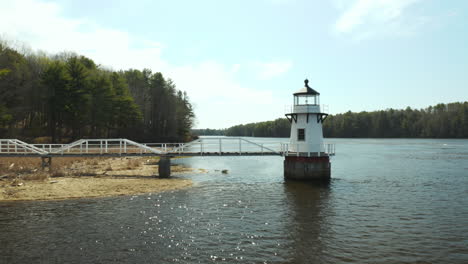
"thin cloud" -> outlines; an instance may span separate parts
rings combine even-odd
[[[410,8],[423,1],[421,0],[355,0],[352,5],[346,7],[342,1],[335,0],[335,6],[339,9],[344,11],[335,23],[333,28],[335,33],[339,35],[353,36],[355,39],[360,40],[383,35],[410,35],[414,33],[428,22],[429,18],[420,16],[410,12]]]
[[[275,106],[273,95],[270,91],[257,90],[243,85],[237,81],[237,70],[231,70],[240,67],[239,65],[226,66],[215,61],[205,61],[198,63],[177,67],[173,67],[167,72],[167,76],[176,80],[177,87],[190,91],[189,96],[196,103],[195,108],[199,122],[196,127],[204,128],[211,127],[211,128],[218,127],[220,123],[224,123],[226,127],[238,124],[244,122],[252,122],[257,121],[251,113],[255,111],[258,114],[270,115],[272,106]]]
[[[270,62],[253,62],[252,67],[257,74],[257,78],[263,80],[268,80],[281,75],[287,72],[291,69],[293,65],[291,61],[274,61]]]
[[[261,120],[271,119],[271,115],[277,107],[271,92],[258,90],[241,84],[237,75],[243,68],[241,64],[226,65],[215,61],[186,62],[180,65],[174,65],[162,58],[164,44],[136,36],[128,32],[99,25],[88,19],[71,19],[64,16],[60,4],[37,0],[16,0],[14,1],[1,1],[0,16],[5,23],[0,23],[0,32],[3,38],[7,38],[20,43],[26,43],[35,49],[53,54],[65,51],[70,51],[87,56],[105,67],[111,67],[115,70],[132,68],[139,69],[149,68],[154,72],[160,71],[167,77],[175,81],[178,89],[186,91],[194,104],[200,127],[223,127],[245,122],[253,122],[255,117]],[[259,63],[260,75],[264,78],[270,78],[285,72],[290,67],[290,63]],[[256,115],[251,114],[254,110],[248,107],[255,107]]]
[[[130,36],[128,32],[102,27],[86,19],[72,19],[63,17],[61,8],[58,4],[33,0],[16,0],[3,2],[0,11],[0,16],[5,23],[0,23],[0,32],[9,39],[18,40],[28,43],[34,48],[50,53],[55,53],[63,51],[72,51],[90,57],[99,64],[110,65],[115,69],[136,68],[152,68],[156,70],[166,67],[166,63],[160,58],[162,45],[150,42]],[[135,44],[140,44],[137,49]]]

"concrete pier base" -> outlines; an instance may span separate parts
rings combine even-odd
[[[329,156],[313,157],[308,157],[286,156],[284,162],[284,176],[285,180],[315,181],[329,181],[331,177],[331,165],[329,160]]]
[[[41,164],[42,170],[45,170],[47,168],[50,172],[52,168],[52,157],[41,157]]]
[[[170,157],[165,156],[161,156],[158,165],[159,165],[158,172],[160,178],[169,178],[171,173],[171,162]]]

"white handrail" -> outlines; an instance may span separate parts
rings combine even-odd
[[[78,140],[69,144],[63,146],[55,150],[50,151],[50,153],[62,153],[62,155],[65,150],[68,150],[76,146],[80,145],[86,141],[82,139],[81,139],[79,140]]]
[[[109,155],[142,155],[146,154],[165,155],[211,155],[215,154],[222,155],[278,155],[287,156],[291,155],[298,156],[334,156],[336,150],[334,144],[325,144],[311,148],[300,145],[302,144],[292,145],[281,142],[264,142],[258,143],[251,140],[239,137],[214,137],[210,138],[202,138],[186,143],[140,143],[126,139],[84,139],[78,140],[69,144],[30,144],[14,139],[0,139],[0,154],[5,154],[9,155],[16,154],[61,155]]]
[[[192,150],[194,154],[196,152],[201,154],[211,152],[205,149],[211,145],[212,153],[216,153],[220,155],[224,153],[236,153],[239,155],[251,153],[270,153],[281,155],[282,152],[273,149],[262,144],[256,143],[252,141],[242,138],[238,137],[213,137],[211,138],[202,138],[183,144],[176,148],[167,152],[168,153],[179,153],[184,152],[185,149]],[[256,152],[247,150],[249,146],[258,147],[259,151]],[[199,151],[194,147],[196,144],[200,144]],[[233,141],[235,142],[229,143],[225,143],[225,141]],[[237,143],[234,141],[238,141]]]
[[[156,149],[148,147],[142,144],[126,139],[119,139],[122,140],[127,143],[138,147],[149,151],[157,154],[164,154],[164,152],[156,150]]]
[[[29,151],[32,153],[35,153],[41,155],[47,154],[48,152],[31,144],[21,141],[17,139],[0,139],[0,153],[26,153]],[[5,142],[7,146],[6,148],[6,152],[3,151],[3,144],[5,144]],[[10,144],[14,147],[14,151],[12,152],[10,150]],[[18,151],[18,147],[23,150],[26,150],[22,152]]]

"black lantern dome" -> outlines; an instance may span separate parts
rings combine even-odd
[[[294,92],[294,96],[303,95],[312,95],[312,96],[316,95],[320,95],[320,93],[311,88],[308,84],[309,83],[308,79],[305,79],[304,82],[305,83],[304,87],[300,89],[300,90],[295,93]]]

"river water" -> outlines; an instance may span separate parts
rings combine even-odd
[[[332,182],[328,185],[317,186],[305,183],[283,182],[282,157],[203,157],[179,159],[175,162],[209,170],[204,174],[187,174],[180,177],[193,179],[195,186],[191,189],[144,195],[62,201],[0,203],[0,263],[207,263],[212,262],[241,263],[468,263],[468,140],[376,139],[328,139],[326,143],[336,143],[337,154],[332,160]],[[279,140],[255,138],[256,142]],[[221,173],[226,168],[229,174]]]

